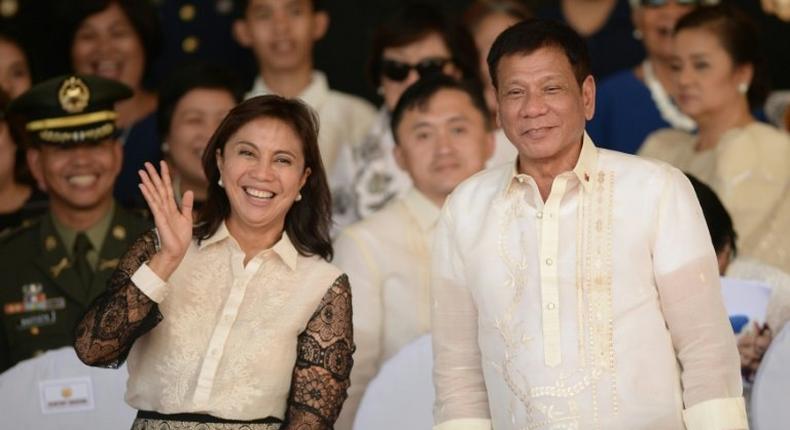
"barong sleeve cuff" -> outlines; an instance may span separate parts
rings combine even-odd
[[[683,417],[687,430],[739,430],[748,429],[748,423],[743,396],[735,398],[723,398],[713,399],[701,402],[683,411]]]
[[[491,421],[488,419],[467,418],[463,419],[454,419],[446,421],[433,427],[433,430],[491,430]]]
[[[146,263],[143,263],[135,272],[132,276],[131,279],[135,286],[154,302],[159,303],[164,299],[166,291],[166,282],[161,279]]]

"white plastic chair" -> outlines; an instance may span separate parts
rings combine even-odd
[[[434,391],[432,379],[432,367],[433,363],[431,335],[424,335],[404,347],[394,356],[384,363],[376,377],[370,382],[360,404],[354,423],[354,430],[404,430],[430,430],[433,425],[432,411],[434,400]]]
[[[750,403],[752,430],[785,430],[790,428],[790,323],[787,323],[775,337],[765,354],[759,367],[752,387]]]
[[[128,375],[125,365],[118,369],[104,369],[85,366],[77,357],[73,347],[64,347],[21,362],[0,375],[0,426],[4,429],[27,430],[95,430],[129,429],[137,412],[125,403],[124,396]],[[53,399],[82,399],[81,392],[84,388],[92,392],[93,408],[88,403],[83,406],[60,408],[52,405]],[[45,402],[49,404],[49,408],[44,407]],[[62,382],[70,379],[72,383]]]

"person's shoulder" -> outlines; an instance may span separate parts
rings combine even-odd
[[[312,255],[306,256],[299,254],[297,258],[297,263],[296,270],[300,271],[310,279],[321,280],[316,283],[321,284],[325,282],[330,283],[344,273],[341,269],[331,262],[318,255]],[[319,288],[321,285],[317,285]]]
[[[602,79],[598,87],[598,91],[602,93],[608,93],[625,89],[623,88],[643,86],[645,85],[637,78],[632,69],[628,68],[629,69],[624,69],[614,73]]]
[[[115,217],[115,222],[122,224],[132,230],[133,230],[133,233],[140,234],[150,229],[154,226],[150,220],[150,215],[148,211],[143,209],[128,209],[119,205],[116,210]]]
[[[367,115],[372,117],[376,115],[376,109],[371,103],[362,97],[330,88],[329,92],[332,108],[337,109],[339,108],[354,113]]]
[[[388,203],[381,209],[360,220],[349,225],[342,230],[338,236],[338,241],[343,241],[351,236],[356,240],[363,240],[366,242],[384,242],[393,239],[393,234],[397,235],[401,229],[396,228],[403,224],[403,206],[402,197],[397,197]]]
[[[688,149],[689,146],[693,146],[695,141],[695,136],[685,131],[671,128],[664,128],[651,133],[640,148],[638,154],[641,156],[659,159],[665,159],[666,154]]]
[[[599,149],[599,163],[602,168],[614,171],[616,177],[639,181],[665,182],[669,176],[684,175],[681,171],[667,162],[660,159],[638,155],[629,154],[617,151],[605,149]]]
[[[764,176],[776,179],[790,177],[790,135],[783,131],[770,125],[759,122],[754,122],[744,127],[732,130],[724,135],[717,146],[717,167],[720,174],[727,176],[737,175],[758,168]]]
[[[29,221],[22,225],[4,232],[0,238],[0,264],[14,264],[34,252],[39,241],[38,238],[40,234],[41,217]]]
[[[452,193],[448,196],[445,206],[448,210],[454,211],[472,207],[483,207],[488,205],[505,187],[509,177],[513,175],[513,164],[506,163],[501,165],[483,170],[470,177],[457,186]]]
[[[761,145],[773,146],[790,150],[790,134],[778,128],[766,123],[755,121],[742,129],[745,136],[754,142],[754,144]]]

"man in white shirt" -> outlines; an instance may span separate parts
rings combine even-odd
[[[443,75],[438,75],[417,82],[404,92],[393,112],[391,125],[396,141],[394,156],[400,168],[407,172],[414,185],[409,191],[366,219],[346,228],[336,240],[334,263],[348,274],[353,283],[353,299],[355,340],[357,347],[349,397],[335,427],[340,430],[351,429],[357,407],[369,381],[378,371],[381,364],[408,343],[430,330],[430,303],[429,298],[432,238],[440,210],[445,199],[459,183],[483,169],[494,148],[492,126],[483,96],[478,89]]]
[[[324,0],[237,0],[238,17],[234,24],[234,35],[241,45],[252,49],[258,64],[259,74],[246,98],[267,94],[275,94],[290,98],[298,97],[315,110],[320,120],[319,145],[323,162],[331,182],[336,160],[342,146],[355,144],[363,138],[375,119],[376,113],[372,105],[363,99],[331,89],[324,73],[314,69],[312,53],[315,42],[323,37],[329,26],[329,16],[323,5]]]
[[[595,86],[583,40],[566,25],[530,19],[503,32],[492,47],[488,61],[499,104],[498,121],[519,152],[518,164],[486,170],[458,187],[447,200],[437,226],[433,256],[432,317],[436,395],[435,416],[436,430],[579,429],[747,429],[737,349],[720,296],[716,258],[694,190],[681,172],[665,164],[596,148],[583,129],[594,112]]]

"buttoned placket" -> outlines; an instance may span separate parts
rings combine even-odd
[[[232,271],[232,283],[218,322],[215,327],[205,352],[202,366],[198,375],[196,388],[193,399],[196,405],[205,405],[208,401],[212,391],[217,370],[224,351],[225,344],[236,319],[248,285],[263,263],[263,255],[257,256],[244,265],[245,254],[236,244],[229,241],[227,245],[230,250],[230,260]]]
[[[554,179],[551,190],[541,212],[536,213],[538,220],[537,224],[540,231],[540,248],[539,255],[541,291],[542,326],[543,336],[544,360],[546,365],[552,367],[558,366],[561,362],[561,344],[560,321],[558,257],[559,245],[559,214],[560,204],[566,192],[569,174],[561,174]]]

